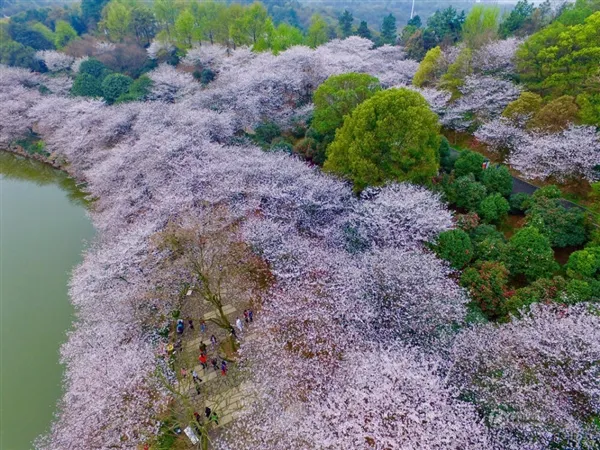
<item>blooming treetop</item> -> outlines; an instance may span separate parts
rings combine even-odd
[[[560,309],[553,306],[532,305],[532,311],[523,318],[501,326],[490,324],[473,328],[459,335],[453,350],[453,365],[448,378],[472,399],[500,438],[512,437],[504,448],[523,448],[540,449],[558,445],[574,448],[593,448],[600,438],[600,431],[593,420],[600,412],[600,319],[593,306],[582,304]]]

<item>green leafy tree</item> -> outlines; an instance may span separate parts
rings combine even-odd
[[[502,238],[492,237],[485,238],[481,242],[474,243],[475,259],[483,261],[502,261],[507,250],[507,245],[502,235]]]
[[[74,80],[73,85],[71,89],[71,94],[78,96],[99,97],[103,96],[102,85],[101,81],[97,78],[87,73],[79,73]]]
[[[453,93],[453,98],[460,97],[461,94],[458,88],[462,86],[467,76],[472,75],[472,52],[470,48],[464,47],[460,52],[456,59],[448,68],[447,72],[442,76],[440,86]]]
[[[173,0],[154,0],[153,7],[156,20],[166,34],[166,36],[170,38],[181,6]]]
[[[324,19],[318,14],[314,14],[311,18],[311,22],[307,34],[306,40],[308,47],[315,48],[327,42],[328,40],[328,26]]]
[[[296,45],[300,45],[304,42],[304,37],[301,31],[297,28],[283,22],[274,28],[268,20],[267,30],[265,38],[261,39],[254,45],[253,49],[256,51],[262,51],[270,49],[274,54],[278,54],[290,47]]]
[[[133,82],[130,87],[128,92],[120,95],[114,103],[119,103],[131,101],[140,101],[145,100],[149,93],[153,82],[148,76],[143,75]]]
[[[87,74],[93,77],[101,80],[108,74],[108,70],[104,64],[98,60],[94,58],[89,59],[84,61],[80,64],[79,74]]]
[[[345,119],[342,127],[336,133],[336,137],[327,150],[327,160],[324,166],[326,170],[348,176],[354,183],[356,191],[360,191],[369,185],[380,185],[390,180],[420,183],[428,183],[438,170],[439,126],[436,114],[432,112],[424,98],[418,93],[405,88],[382,90],[361,104]]]
[[[390,13],[388,16],[384,17],[381,29],[381,33],[380,37],[383,44],[395,45],[397,37],[397,33],[396,18]]]
[[[458,178],[447,187],[445,191],[447,200],[455,205],[468,211],[477,211],[482,201],[487,195],[487,191],[484,185],[476,181],[473,173],[468,173],[470,174]]]
[[[454,166],[455,177],[461,177],[472,173],[476,179],[481,179],[483,172],[483,163],[485,162],[485,158],[479,153],[467,150],[463,150],[460,154]]]
[[[509,119],[517,124],[524,124],[532,118],[540,109],[542,107],[543,101],[540,95],[527,91],[523,91],[517,99],[507,105],[507,106],[501,115]]]
[[[156,25],[154,16],[152,10],[144,3],[139,0],[129,0],[132,6],[131,13],[131,22],[130,26],[135,36],[138,43],[149,45],[156,32]]]
[[[461,285],[469,290],[473,300],[489,320],[496,320],[505,315],[505,310],[504,306],[509,275],[509,272],[503,263],[486,261],[477,263],[474,267],[466,269],[461,277]]]
[[[524,275],[529,282],[534,281],[540,278],[548,278],[558,269],[558,265],[554,260],[554,254],[550,244],[550,240],[535,227],[527,226],[515,233],[509,241],[506,255],[505,262],[512,275]]]
[[[73,27],[67,22],[62,20],[56,21],[55,30],[55,44],[56,48],[61,49],[78,37],[77,33]]]
[[[556,21],[529,37],[517,52],[517,67],[522,79],[531,89],[539,92],[543,95],[551,95],[556,98],[562,95],[576,95],[587,92],[597,92],[597,84],[598,68],[600,64],[600,11],[586,17],[583,23],[572,25],[566,25],[560,21]]]
[[[423,36],[426,48],[434,47],[441,44],[446,45],[450,45],[459,41],[462,33],[462,29],[465,19],[465,14],[463,10],[459,15],[456,9],[451,6],[441,11],[437,10],[427,21],[427,29]]]
[[[475,259],[483,261],[501,261],[506,251],[506,242],[503,234],[497,230],[495,226],[487,224],[481,224],[469,233],[473,244],[475,253]]]
[[[191,48],[195,42],[200,42],[202,37],[202,31],[192,12],[188,8],[179,14],[174,25],[174,30],[177,41],[179,47],[184,49]]]
[[[82,18],[87,25],[94,25],[100,20],[102,11],[104,7],[108,2],[110,0],[81,0],[81,6]]]
[[[507,313],[517,317],[521,316],[520,311],[527,312],[531,304],[540,302],[547,303],[557,301],[560,297],[566,286],[566,282],[564,278],[558,276],[553,278],[544,278],[536,280],[528,286],[523,288],[517,289],[515,293],[505,302],[505,309]]]
[[[497,167],[491,167],[483,171],[481,175],[481,180],[489,193],[498,193],[507,198],[511,195],[513,188],[513,178],[509,170],[506,166],[499,166]]]
[[[548,237],[552,246],[557,247],[577,246],[582,244],[587,240],[586,219],[585,212],[578,208],[566,208],[561,204],[559,199],[539,197],[541,198],[536,198],[528,210],[526,216],[528,225],[536,228],[542,233]]]
[[[464,230],[457,229],[446,231],[441,233],[438,238],[436,243],[433,248],[435,252],[439,257],[448,261],[453,268],[458,269],[462,269],[472,260],[473,254],[473,249],[472,244],[468,235]]]
[[[104,28],[108,33],[110,38],[114,41],[122,41],[129,32],[131,23],[131,8],[121,0],[111,0],[105,7],[102,13],[103,15],[103,19],[101,23],[101,28]]]
[[[451,151],[450,143],[446,137],[442,135],[440,142],[440,146],[438,150],[440,161],[440,166],[446,173],[450,173],[454,168],[455,163],[458,157],[455,153]]]
[[[498,25],[500,14],[500,9],[495,6],[486,6],[475,4],[467,16],[462,27],[463,39],[469,48],[476,49],[495,39],[498,33]]]
[[[43,33],[32,28],[27,24],[11,20],[8,25],[8,32],[11,39],[27,47],[31,47],[35,50],[47,50],[55,48],[54,43],[46,38]]]
[[[133,81],[131,78],[125,75],[116,73],[106,76],[102,82],[102,94],[108,103],[113,103],[122,95],[128,92]]]
[[[596,246],[591,246],[584,249],[573,252],[570,256],[568,262],[565,267],[567,275],[572,278],[581,279],[596,278],[600,272],[600,247]]]
[[[505,219],[510,209],[510,206],[507,200],[499,193],[493,193],[482,200],[478,210],[479,215],[485,222],[492,223],[498,223]]]
[[[338,19],[340,34],[340,38],[346,38],[352,35],[352,26],[354,19],[352,14],[348,10],[344,10],[344,12],[340,15]]]
[[[529,128],[553,132],[557,132],[567,128],[568,126],[576,121],[578,117],[579,108],[575,101],[575,98],[571,96],[561,96],[551,101],[539,110],[528,123]]]
[[[42,66],[40,62],[35,56],[35,50],[15,41],[8,40],[6,41],[0,42],[0,64],[4,64],[10,66],[22,67],[37,71],[42,71]]]
[[[499,33],[501,38],[505,39],[511,36],[516,35],[520,36],[524,35],[529,28],[531,23],[534,10],[534,3],[528,3],[527,0],[520,0],[511,11],[509,15],[503,20],[499,27]]]
[[[370,30],[366,21],[361,21],[356,33],[358,36],[367,39],[372,39],[372,34]]]
[[[420,64],[414,76],[412,83],[415,86],[419,87],[433,85],[441,75],[443,71],[442,58],[442,53],[441,48],[438,46],[429,50]]]
[[[319,133],[332,139],[335,135],[335,131],[343,125],[344,119],[349,114],[360,104],[382,89],[378,79],[367,74],[348,73],[330,77],[318,87],[313,96],[313,102],[315,106],[313,118],[311,126]]]
[[[511,214],[522,214],[530,207],[531,203],[531,196],[525,193],[519,192],[521,193],[516,193],[511,195],[509,199],[509,203],[511,208]]]
[[[267,21],[269,17],[267,10],[260,2],[255,2],[245,10],[243,16],[243,29],[247,35],[251,43],[252,44],[256,44],[266,31]]]
[[[600,128],[600,93],[587,93],[585,94],[581,94],[577,96],[577,103],[580,109],[579,114],[580,119],[583,124],[592,125]]]
[[[40,33],[44,36],[44,38],[50,42],[55,42],[55,35],[53,31],[45,25],[39,22],[34,22],[29,25],[31,29]]]
[[[407,21],[407,26],[412,26],[416,28],[420,28],[422,26],[422,22],[420,16],[418,15],[416,15]]]

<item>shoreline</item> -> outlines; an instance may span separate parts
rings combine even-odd
[[[18,145],[9,145],[6,147],[0,147],[0,152],[11,153],[32,160],[36,161],[49,166],[57,170],[59,170],[67,174],[67,175],[75,180],[77,185],[84,183],[84,181],[78,178],[74,173],[68,166],[68,164],[62,164],[54,160],[50,157],[47,157],[36,153],[32,153],[28,152]]]

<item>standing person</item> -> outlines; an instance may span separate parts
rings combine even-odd
[[[201,383],[202,381],[202,379],[200,379],[196,371],[194,370],[193,369],[192,376],[194,383]]]
[[[253,311],[251,310],[248,311],[249,319],[250,323],[254,322],[253,321]]]
[[[241,333],[243,330],[243,325],[241,319],[238,317],[236,320],[236,326],[239,330]]]
[[[243,313],[246,324],[247,323],[249,322],[249,316],[248,309],[245,309]]]
[[[190,330],[194,330],[194,328],[193,319],[189,319],[188,322]]]
[[[199,360],[204,370],[207,370],[207,357],[206,353],[201,353],[199,357]]]
[[[211,335],[211,338],[210,338],[213,349],[214,350],[216,348],[217,344],[217,340],[215,336],[213,335],[215,334]]]
[[[200,327],[202,333],[205,333],[206,331],[206,324],[205,320],[201,320]]]
[[[222,376],[226,376],[227,375],[227,371],[228,369],[227,364],[225,360],[223,360],[221,364],[221,372]]]
[[[212,358],[211,361],[212,366],[215,372],[218,371],[218,359],[215,357],[216,358]]]
[[[207,353],[207,345],[203,342],[202,341],[199,347],[201,353]]]

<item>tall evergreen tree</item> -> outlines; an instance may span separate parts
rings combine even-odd
[[[381,40],[383,44],[387,44],[394,45],[397,37],[397,32],[396,19],[391,13],[385,17],[382,24],[381,33]]]
[[[346,38],[352,35],[352,26],[354,19],[352,14],[348,10],[344,10],[343,14],[338,18],[340,31],[340,38]]]
[[[363,38],[367,39],[371,39],[372,35],[370,29],[369,29],[366,21],[361,21],[361,22],[357,30],[357,35]]]

